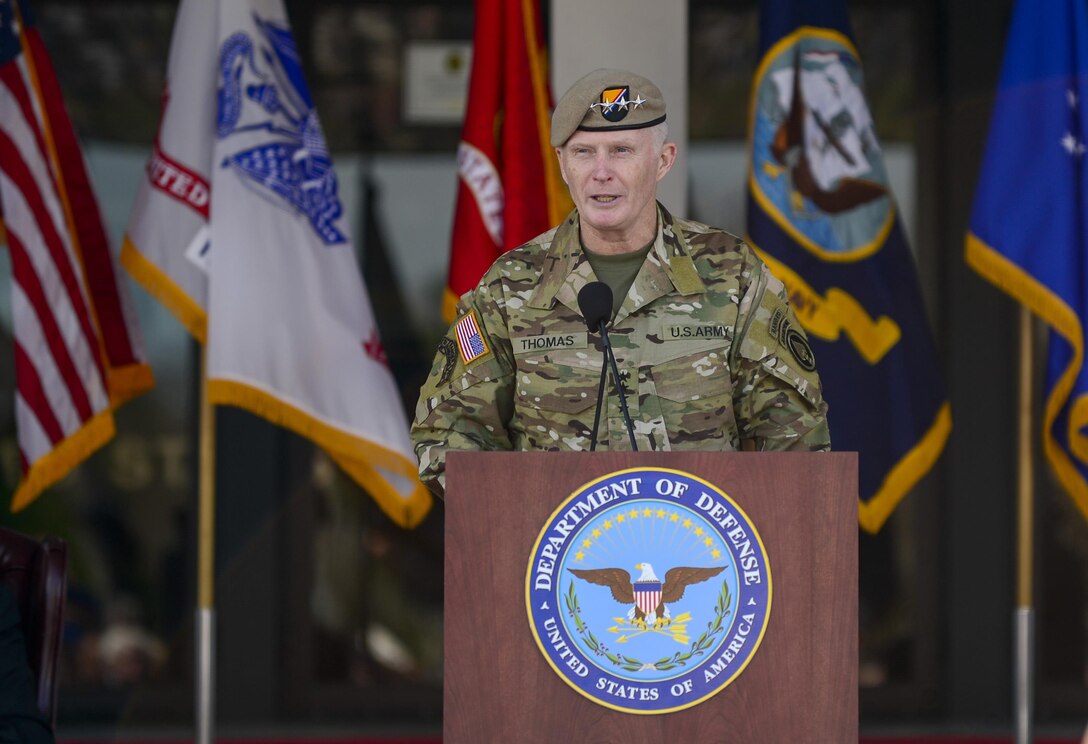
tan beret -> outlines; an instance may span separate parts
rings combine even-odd
[[[571,86],[560,99],[553,113],[551,129],[551,145],[560,148],[577,130],[596,131],[634,129],[650,127],[665,121],[666,115],[664,99],[659,89],[646,78],[627,71],[608,69],[598,69],[583,77]]]

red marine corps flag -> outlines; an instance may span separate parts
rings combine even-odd
[[[406,419],[359,270],[333,165],[281,0],[181,0],[172,40],[160,127],[130,220],[121,260],[134,276],[168,307],[206,348],[208,398],[211,403],[240,406],[311,439],[367,490],[389,516],[403,526],[414,526],[428,513],[432,498],[419,482]]]
[[[572,207],[550,143],[551,102],[537,0],[476,0],[473,58],[466,114],[458,156],[459,183],[454,220],[448,283],[443,308],[446,319],[452,322],[458,297],[472,288],[499,255],[560,223]]]
[[[15,412],[22,476],[13,496],[12,510],[23,508],[113,436],[113,408],[154,385],[124,284],[118,282],[118,274],[75,134],[64,106],[59,86],[25,0],[0,0],[0,243],[7,243],[12,260],[12,309],[16,379]]]

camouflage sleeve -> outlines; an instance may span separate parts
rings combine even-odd
[[[514,385],[512,355],[503,317],[487,286],[482,285],[463,297],[458,307],[458,317],[440,342],[428,379],[422,387],[411,432],[422,482],[437,496],[444,498],[446,451],[451,450],[508,450],[512,448],[506,425],[512,416]]]
[[[732,360],[735,414],[744,449],[823,451],[831,450],[827,420],[827,404],[824,400],[813,353],[806,336],[789,305],[784,285],[760,262],[760,268],[752,273],[757,276],[741,300]]]

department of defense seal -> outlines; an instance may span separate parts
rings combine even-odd
[[[668,713],[700,704],[725,688],[743,671],[760,645],[767,626],[772,595],[771,576],[765,548],[754,525],[731,498],[709,482],[682,471],[660,468],[636,468],[613,473],[581,486],[558,507],[540,533],[529,562],[526,579],[526,600],[529,623],[536,642],[551,667],[577,692],[608,708],[638,714]]]

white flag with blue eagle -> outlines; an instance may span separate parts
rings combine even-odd
[[[281,0],[182,0],[172,41],[160,130],[131,216],[121,261],[207,348],[208,395],[213,403],[240,406],[312,439],[373,496],[391,518],[408,527],[419,523],[432,502],[419,481],[398,391],[387,366],[375,321],[358,267],[334,171]]]

